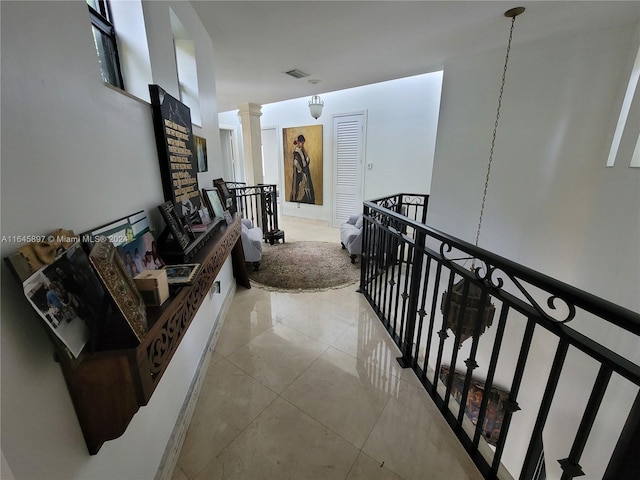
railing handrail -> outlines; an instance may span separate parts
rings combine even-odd
[[[601,472],[606,480],[627,477],[639,464],[623,461],[636,453],[632,435],[640,419],[640,366],[634,360],[636,351],[617,353],[599,342],[598,335],[589,336],[568,324],[573,320],[595,319],[620,328],[627,335],[640,335],[640,314],[441,231],[426,224],[428,195],[397,194],[363,202],[364,225],[360,290],[400,350],[400,366],[412,369],[486,479],[509,478],[506,468],[518,469],[521,480],[538,479],[536,467],[547,457],[558,461],[566,479],[584,474],[580,462],[586,445],[596,437],[591,434],[602,405],[612,407],[617,423],[627,417],[605,471],[591,457],[585,465],[596,474]],[[583,411],[572,411],[569,416],[578,428],[565,432],[553,423],[563,415],[562,409],[552,412],[556,400],[565,402],[570,398],[566,390],[558,395],[556,391],[565,372],[578,374],[573,390],[589,397]],[[520,424],[517,434],[529,437],[526,453],[519,445],[514,446],[524,457],[509,452],[506,465],[502,463],[512,418],[520,410],[525,413],[520,418],[531,425],[531,429]],[[545,450],[543,433],[547,427],[570,443],[570,450],[565,446]],[[530,391],[544,389],[540,404],[522,401],[524,383]],[[536,327],[541,327],[558,340],[540,349],[541,336],[535,342]],[[590,360],[577,370],[566,355],[577,351]],[[526,372],[549,368],[547,377],[526,378]],[[499,361],[512,363],[514,368],[497,376]],[[610,383],[614,372],[624,379],[623,389]],[[635,403],[628,413],[618,408],[635,395]],[[494,334],[479,338],[497,320]],[[595,381],[584,374],[588,370],[597,374]],[[468,338],[472,342],[465,351],[460,348]],[[505,351],[502,346],[507,338],[512,346]],[[513,325],[510,336],[505,336],[506,327]],[[477,405],[478,387],[481,391],[481,404]],[[464,425],[471,421],[473,433]],[[610,397],[614,388],[620,397]],[[480,382],[481,386],[472,388],[472,382]],[[601,438],[592,444],[603,446]],[[471,259],[471,269],[464,266]],[[613,426],[610,434],[618,434]],[[465,359],[457,355],[464,351]]]
[[[250,220],[255,220],[263,231],[264,238],[267,239],[270,232],[279,231],[278,220],[278,209],[277,200],[278,192],[276,184],[266,184],[248,185],[237,182],[227,182],[228,189],[233,197],[236,210]]]
[[[624,307],[568,284],[503,257],[434,228],[411,219],[376,203],[399,195],[395,195],[374,200],[364,201],[364,205],[375,210],[379,210],[398,221],[406,224],[419,231],[423,231],[430,236],[479,260],[487,259],[494,266],[508,274],[516,274],[517,278],[523,280],[529,284],[543,289],[557,297],[570,302],[586,311],[594,314],[612,324],[640,336],[640,314]],[[398,194],[402,196],[412,194]]]

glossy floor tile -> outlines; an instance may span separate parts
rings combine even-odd
[[[482,478],[413,373],[400,368],[395,358],[401,354],[367,303],[353,285],[341,289],[304,293],[273,292],[254,287],[248,290],[238,287],[219,337],[172,480],[259,479],[423,480],[428,479],[466,480]],[[288,218],[282,224],[287,239],[332,241],[339,242],[339,232],[317,222],[299,222]]]

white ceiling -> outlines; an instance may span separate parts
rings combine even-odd
[[[237,109],[239,105],[247,103],[265,104],[420,74],[440,69],[448,58],[470,55],[506,47],[512,19],[504,17],[505,10],[523,5],[527,11],[516,19],[513,46],[548,37],[557,37],[559,42],[572,32],[597,29],[640,21],[640,2],[636,1],[370,1],[196,1],[191,2],[213,41],[218,108],[220,112]],[[310,74],[308,78],[296,79],[282,73],[295,68]],[[310,79],[320,80],[316,85],[309,83]]]

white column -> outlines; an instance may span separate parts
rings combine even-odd
[[[260,118],[262,114],[260,105],[249,103],[240,106],[238,114],[242,127],[242,138],[244,154],[245,174],[247,185],[256,185],[264,182],[264,176],[262,166],[261,129]]]

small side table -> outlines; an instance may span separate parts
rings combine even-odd
[[[273,230],[265,233],[264,240],[272,245],[276,242],[280,240],[284,243],[285,243],[285,234],[283,230]]]

